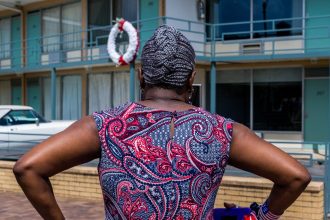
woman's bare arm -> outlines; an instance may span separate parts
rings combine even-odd
[[[273,214],[280,215],[295,201],[304,190],[310,181],[311,179],[310,175],[306,169],[297,161],[286,153],[269,143],[261,139],[257,136],[248,128],[238,123],[234,123],[233,134],[233,138],[231,146],[229,164],[241,169],[251,172],[268,179],[275,183],[269,196],[269,209]]]
[[[65,219],[55,199],[49,179],[49,177],[69,168],[89,161],[99,157],[100,152],[98,135],[95,122],[92,117],[88,116],[76,122],[65,130],[51,137],[35,147],[19,159],[15,165],[13,171],[18,182],[29,200],[39,213],[44,219]]]

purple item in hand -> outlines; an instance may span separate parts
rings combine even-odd
[[[213,212],[214,220],[241,220],[250,219],[246,217],[250,217],[251,209],[249,208],[244,208],[238,207],[240,208],[218,208],[214,209],[214,214]]]

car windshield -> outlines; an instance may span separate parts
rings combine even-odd
[[[28,124],[32,124],[37,122],[42,123],[47,122],[47,120],[46,120],[36,112],[32,110],[12,110],[0,119],[0,125],[13,125]]]

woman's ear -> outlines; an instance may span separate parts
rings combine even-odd
[[[189,85],[191,88],[194,82],[194,80],[196,73],[196,71],[194,70],[191,75],[188,82],[189,82]]]
[[[140,83],[143,79],[143,76],[142,69],[140,66],[138,69],[138,76]]]

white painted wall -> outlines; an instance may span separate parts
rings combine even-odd
[[[166,0],[165,10],[166,16],[190,20],[193,21],[198,21],[197,14],[197,8],[196,10],[197,1],[195,0]]]
[[[206,32],[205,31],[205,25],[198,20],[197,13],[197,0],[166,0],[165,7],[165,16],[173,18],[175,19],[167,19],[166,22],[167,25],[173,26],[181,31],[191,42],[194,48],[197,55],[204,55],[204,45]],[[190,28],[188,22],[175,20],[176,19],[181,19],[189,21],[194,21],[190,24]],[[189,32],[189,30],[195,32],[195,33]]]

